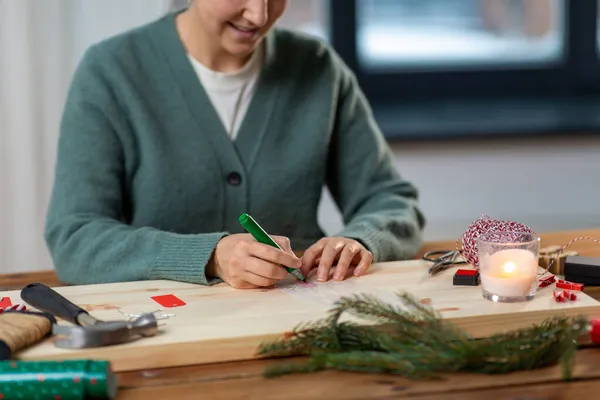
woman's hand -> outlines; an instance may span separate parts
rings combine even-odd
[[[306,250],[302,257],[302,266],[301,270],[305,277],[312,269],[317,268],[317,280],[323,282],[329,280],[330,270],[336,262],[336,265],[333,280],[344,280],[352,271],[355,276],[360,276],[364,274],[372,264],[372,253],[356,240],[342,237],[329,237],[323,238]]]
[[[294,255],[291,249],[289,238],[279,236],[272,236],[273,240],[285,251],[257,242],[250,234],[234,234],[222,238],[217,245],[207,273],[220,278],[234,288],[246,289],[271,286],[286,277],[288,273],[281,265],[293,268],[300,268],[301,260]]]

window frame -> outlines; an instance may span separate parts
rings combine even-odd
[[[500,68],[483,66],[479,68],[470,67],[460,70],[455,67],[430,71],[370,71],[361,67],[358,57],[357,40],[357,0],[330,0],[330,42],[341,57],[354,72],[362,89],[373,106],[376,112],[387,109],[389,115],[394,113],[390,110],[423,106],[423,114],[427,113],[426,108],[436,104],[440,108],[463,104],[464,111],[468,115],[470,107],[476,104],[488,104],[490,108],[512,101],[528,101],[540,105],[554,102],[556,110],[560,110],[562,105],[574,102],[588,101],[583,107],[590,107],[589,100],[600,105],[600,60],[598,56],[597,31],[598,0],[564,0],[564,58],[558,62],[541,66],[511,65]],[[390,132],[391,127],[383,133],[390,138],[410,138],[448,137],[439,128],[437,133]],[[513,134],[529,133],[526,128],[513,127],[504,132],[494,132],[494,128],[483,123],[473,127],[473,132],[478,131],[478,135]],[[547,132],[551,133],[578,130],[585,131],[590,130],[589,124],[583,123],[581,127],[574,127],[571,122],[553,127],[550,122]],[[556,111],[546,111],[550,120]],[[542,125],[532,131],[545,129]],[[468,131],[462,136],[472,136]]]

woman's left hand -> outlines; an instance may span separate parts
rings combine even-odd
[[[351,273],[356,276],[360,276],[364,274],[372,264],[372,253],[356,240],[342,237],[329,237],[321,239],[304,252],[302,259],[302,264],[301,271],[306,277],[312,269],[317,268],[317,280],[321,282],[326,282],[329,278],[331,268],[335,265],[334,280],[343,280]]]

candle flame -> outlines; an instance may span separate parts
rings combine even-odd
[[[516,265],[512,262],[508,262],[504,264],[504,271],[507,273],[511,273],[515,271],[516,267]]]

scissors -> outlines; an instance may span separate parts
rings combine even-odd
[[[429,267],[428,272],[432,275],[452,266],[453,265],[466,264],[466,260],[458,258],[462,255],[459,251],[443,250],[436,250],[434,251],[430,251],[424,254],[422,258],[424,260],[433,262],[433,264]]]

